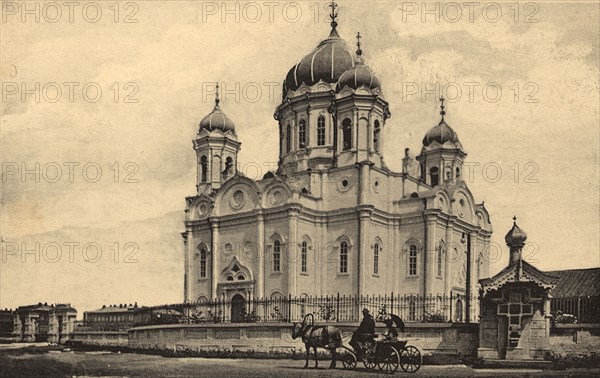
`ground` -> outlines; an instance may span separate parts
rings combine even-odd
[[[304,362],[296,360],[264,360],[189,358],[170,358],[153,355],[126,353],[90,352],[61,352],[57,351],[36,353],[0,350],[0,377],[58,377],[93,376],[181,377],[186,376],[217,377],[311,377],[351,377],[385,375],[367,370],[360,363],[357,369],[347,370],[340,368],[333,370],[327,369],[329,361],[321,361],[318,369],[311,368],[303,369]],[[560,377],[573,376],[600,376],[600,368],[591,370],[575,369],[564,371],[517,369],[489,370],[475,369],[462,365],[430,366],[425,365],[413,376],[438,377],[493,377],[555,376]],[[409,374],[398,371],[395,375],[410,376]]]

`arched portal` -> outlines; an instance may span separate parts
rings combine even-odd
[[[245,299],[241,294],[237,294],[232,297],[231,304],[231,323],[239,323],[243,322],[245,314]]]

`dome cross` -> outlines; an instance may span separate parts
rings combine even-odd
[[[356,35],[357,43],[357,50],[356,52],[357,56],[361,56],[362,54],[360,38],[361,40],[362,36],[360,34],[360,32],[357,32],[357,37]]]
[[[338,5],[332,0],[330,4],[327,6],[331,8],[331,12],[329,16],[331,18],[331,22],[330,24],[332,28],[332,30],[330,34],[330,37],[334,36],[338,36],[337,33],[336,28],[338,24],[337,25],[336,19],[338,15],[337,9]]]
[[[216,82],[216,86],[215,101],[215,108],[219,108],[220,99],[219,94],[219,84],[220,83]]]
[[[442,118],[440,122],[440,123],[444,122],[444,117],[446,113],[445,108],[444,101],[445,103],[445,99],[442,95],[439,99],[441,104],[440,107],[441,109],[440,114]]]

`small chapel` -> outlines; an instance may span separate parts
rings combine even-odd
[[[337,6],[332,2],[331,27],[328,36],[286,72],[281,102],[274,111],[274,126],[279,130],[279,167],[259,180],[249,179],[238,171],[238,153],[242,144],[236,132],[237,125],[226,115],[217,93],[213,110],[200,121],[193,147],[197,157],[196,193],[186,199],[184,242],[185,265],[184,298],[185,302],[215,299],[238,300],[341,294],[346,295],[373,295],[391,293],[425,296],[455,293],[477,293],[477,281],[489,275],[489,261],[485,258],[492,233],[490,217],[483,203],[476,200],[463,178],[463,167],[467,154],[456,131],[450,125],[442,97],[439,121],[423,136],[421,152],[416,157],[407,149],[392,158],[402,160],[402,172],[394,172],[386,166],[384,152],[387,128],[396,127],[385,96],[382,81],[368,65],[364,58],[359,33],[355,50],[338,33]]]

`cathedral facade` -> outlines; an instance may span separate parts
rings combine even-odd
[[[234,123],[223,113],[217,96],[214,110],[201,120],[193,145],[197,155],[197,194],[187,198],[184,239],[185,267],[184,298],[186,302],[218,298],[227,300],[290,296],[395,294],[434,295],[476,292],[477,281],[489,274],[486,256],[492,231],[489,215],[482,202],[477,203],[462,177],[463,164],[467,155],[456,133],[446,122],[442,98],[441,120],[425,134],[419,156],[413,158],[408,149],[403,152],[403,172],[393,172],[386,166],[383,154],[386,128],[391,126],[391,115],[379,80],[363,60],[359,35],[355,53],[337,33],[336,12],[333,8],[330,35],[289,70],[284,82],[282,101],[273,114],[279,128],[279,162],[277,171],[267,173],[261,180],[251,180],[237,171],[240,145]]]

